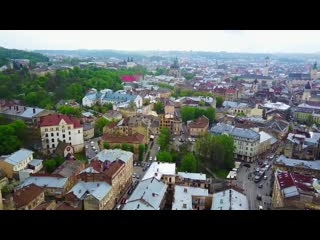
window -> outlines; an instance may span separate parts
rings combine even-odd
[[[50,131],[53,131],[53,128],[50,128]]]
[[[63,134],[63,138],[65,138],[65,134]]]
[[[63,134],[65,131],[66,130],[62,130]]]
[[[68,129],[71,129],[70,125],[69,127],[68,125]],[[70,135],[70,132],[69,133]]]
[[[246,147],[246,150],[248,150],[248,147]]]
[[[71,135],[71,132],[69,130],[69,135]]]
[[[56,127],[56,131],[59,131],[59,129],[60,128]]]
[[[48,150],[50,148],[48,144],[47,147]]]
[[[80,130],[78,130],[79,135],[80,134]]]
[[[49,143],[49,139],[46,139],[46,143]]]
[[[45,137],[48,137],[48,133],[47,134],[46,132]]]
[[[69,137],[69,141],[71,141],[71,137]]]
[[[51,142],[54,142],[54,139],[51,139]]]
[[[52,144],[52,148],[55,148],[55,144]]]
[[[57,133],[57,136],[59,136],[59,133]]]
[[[55,136],[53,135],[55,134],[51,133],[51,137]]]

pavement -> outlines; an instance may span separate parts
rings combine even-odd
[[[96,155],[100,150],[99,143],[98,145],[99,138],[95,138],[84,142],[86,155],[89,161],[96,156]],[[94,146],[95,148],[95,149],[93,148]],[[92,143],[93,141],[93,145]]]
[[[272,197],[269,195],[272,191],[273,186],[271,186],[272,165],[266,172],[267,180],[263,179],[258,183],[254,183],[254,174],[255,168],[260,167],[257,162],[254,163],[252,163],[250,168],[244,167],[242,163],[240,167],[239,167],[237,175],[237,180],[235,181],[236,185],[244,189],[247,196],[249,202],[249,206],[250,210],[258,210],[260,205],[265,209],[271,208],[272,202]],[[257,195],[261,194],[263,200],[257,200]],[[269,166],[273,161],[268,161]],[[260,184],[262,184],[262,188],[258,188]],[[252,177],[248,177],[250,172]],[[263,162],[267,160],[259,160]]]

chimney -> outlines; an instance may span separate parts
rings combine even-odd
[[[187,188],[184,188],[184,192],[187,193]]]
[[[24,111],[26,111],[26,107],[24,105]]]
[[[36,112],[35,108],[33,108],[33,114],[37,113]]]

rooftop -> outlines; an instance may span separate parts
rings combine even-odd
[[[105,182],[85,182],[81,181],[77,183],[68,193],[73,193],[79,200],[83,200],[88,194],[90,194],[94,197],[100,201],[107,195],[109,191],[111,191],[112,186],[108,184]]]
[[[178,176],[186,179],[197,180],[205,181],[206,179],[206,174],[198,173],[192,173],[182,172],[178,172]]]
[[[145,136],[139,133],[134,133],[133,135],[123,136],[116,134],[111,134],[107,133],[102,136],[102,139],[107,141],[109,143],[123,143],[134,144],[138,144],[142,143],[145,137]]]
[[[233,189],[227,189],[229,190],[222,191],[214,194],[213,197],[212,205],[211,210],[249,210],[249,206],[247,196]]]
[[[263,131],[261,131],[259,132],[260,136],[260,143],[267,141],[270,139],[272,140],[273,137],[269,134]]]
[[[145,174],[142,180],[144,180],[155,177],[156,179],[160,180],[163,174],[164,175],[175,175],[176,168],[176,164],[174,163],[173,163],[154,162],[153,162]]]
[[[121,160],[126,163],[132,158],[133,154],[132,152],[116,149],[110,150],[104,149],[97,154],[95,158],[100,161],[103,162],[108,161],[112,162],[118,160],[118,159]]]
[[[206,116],[202,116],[200,117],[194,121],[188,124],[189,127],[192,128],[204,128],[209,126],[209,120]]]
[[[124,206],[123,210],[160,210],[160,206],[162,201],[165,196],[165,195],[167,188],[167,184],[166,184],[161,181],[160,181],[153,177],[153,178],[146,179],[141,181],[136,188],[128,200],[128,203]],[[141,204],[142,201],[145,204]]]
[[[272,103],[270,102],[265,104],[264,103],[263,107],[271,109],[275,109],[284,111],[289,109],[290,107],[290,106],[281,102]]]
[[[320,170],[320,160],[309,161],[305,160],[300,160],[287,158],[286,156],[282,155],[275,160],[275,164],[277,164],[295,167],[311,169],[318,170]]]
[[[260,139],[260,135],[258,133],[251,129],[248,129],[235,127],[231,125],[223,123],[218,123],[217,125],[212,127],[210,130],[211,133],[216,134],[222,134],[226,133],[230,135],[239,137],[244,138],[252,139],[256,140]]]
[[[32,151],[25,149],[21,149],[15,152],[5,159],[6,162],[10,164],[15,166],[16,165],[23,161],[29,157],[33,154],[33,151]]]
[[[175,188],[174,197],[174,201],[172,204],[172,210],[193,210],[192,203],[192,196],[208,196],[208,190],[206,189],[196,187],[180,186],[176,185]]]
[[[57,188],[64,188],[64,187],[66,184],[68,179],[66,178],[60,177],[42,176],[31,176],[26,179],[25,180],[19,187],[22,187],[27,186],[31,184],[34,184],[40,187]]]
[[[42,193],[44,192],[44,189],[42,187],[38,187],[38,186],[34,184],[30,184],[30,185],[24,187],[14,192],[13,197],[14,202],[17,208],[19,208],[27,205]]]
[[[74,128],[80,128],[83,126],[80,124],[80,120],[76,118],[70,117],[68,115],[60,114],[48,114],[50,115],[40,117],[40,127],[49,126],[55,126],[59,125],[62,120],[66,122],[66,124],[73,124],[74,126]]]

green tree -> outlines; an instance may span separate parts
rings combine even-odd
[[[173,160],[171,153],[167,151],[161,151],[159,152],[158,152],[157,156],[157,160],[161,162],[172,162]]]
[[[120,146],[120,144],[115,144],[113,147],[113,149],[121,149]]]
[[[81,101],[85,92],[83,86],[78,83],[71,83],[66,89],[66,93],[67,99],[75,99],[77,101]]]
[[[63,105],[58,108],[58,112],[60,112],[60,113],[74,116],[79,117],[81,116],[81,109],[79,108],[75,108],[67,105]]]
[[[189,172],[196,172],[198,171],[198,167],[197,160],[193,154],[191,153],[189,153],[184,156],[180,166],[180,171]]]
[[[129,151],[131,152],[134,153],[134,145],[130,144],[129,143],[128,150]]]
[[[155,109],[157,113],[158,114],[163,114],[164,112],[164,104],[162,102],[158,101],[158,103],[157,101],[155,105]]]
[[[101,135],[103,132],[103,127],[110,123],[110,120],[109,122],[106,118],[102,117],[101,117],[96,121],[95,126],[95,132],[97,132],[97,134]]]
[[[202,100],[199,102],[199,106],[205,106],[205,102],[206,101]]]
[[[61,156],[59,156],[55,158],[54,159],[56,163],[56,167],[57,167],[64,163],[65,162],[65,158]]]
[[[110,149],[110,144],[106,142],[104,144],[104,149]]]
[[[139,144],[139,161],[143,161],[143,159],[145,151],[145,145],[143,144]]]
[[[169,148],[171,138],[171,134],[169,129],[167,128],[162,128],[159,135],[158,140],[158,144],[159,144],[161,149],[163,150],[167,150],[168,146]]]
[[[218,108],[222,107],[222,105],[224,101],[224,100],[221,96],[217,96],[216,99],[216,107]]]
[[[57,167],[56,162],[54,159],[50,159],[45,161],[44,162],[43,164],[47,172],[52,173],[56,168]]]
[[[128,151],[129,147],[130,146],[126,143],[123,143],[122,146],[122,150],[127,151]]]
[[[238,117],[246,117],[246,114],[242,112],[238,113],[235,115]]]
[[[0,155],[8,154],[12,153],[17,150],[21,147],[23,142],[21,141],[25,139],[25,133],[26,127],[25,123],[21,120],[16,121],[6,125],[0,125]]]

